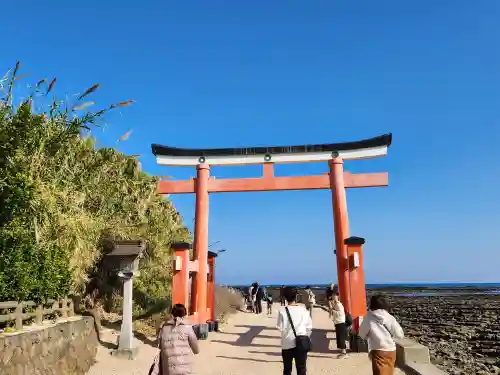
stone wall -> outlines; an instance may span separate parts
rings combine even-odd
[[[32,329],[13,334],[0,334],[0,374],[7,375],[84,375],[95,361],[98,344],[97,336],[95,331],[93,317],[73,317],[49,326]]]

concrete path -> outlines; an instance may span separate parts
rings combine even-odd
[[[259,315],[241,312],[232,316],[222,332],[210,334],[209,340],[201,342],[201,353],[196,357],[194,369],[197,375],[245,375],[282,374],[282,367],[279,334],[275,327],[276,323],[276,312],[278,305],[273,316]],[[308,364],[308,374],[371,375],[371,366],[365,353],[350,353],[349,358],[340,360],[336,358],[337,354],[332,323],[326,312],[320,309],[314,309],[313,318],[314,329],[312,334],[313,350],[309,355]],[[147,342],[141,343],[138,357],[132,361],[114,358],[109,354],[111,350],[104,347],[99,348],[97,362],[87,375],[108,375],[112,374],[129,375],[147,375],[149,368],[156,353],[156,349]],[[103,334],[104,340],[116,342],[116,332],[108,331]],[[404,374],[396,370],[397,375]]]

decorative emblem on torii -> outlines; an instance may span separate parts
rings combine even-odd
[[[159,165],[197,167],[197,177],[189,180],[163,180],[158,183],[158,192],[162,194],[179,194],[196,193],[196,199],[194,254],[198,264],[198,273],[192,283],[191,304],[191,311],[196,312],[198,321],[204,323],[207,319],[207,277],[199,277],[208,273],[208,213],[209,193],[296,190],[331,189],[333,209],[339,292],[341,301],[353,317],[362,316],[366,313],[366,295],[362,295],[364,290],[364,274],[361,266],[356,267],[356,283],[363,283],[363,289],[349,287],[353,282],[350,271],[347,245],[343,242],[350,237],[349,230],[345,188],[380,187],[388,185],[388,172],[353,174],[344,171],[343,161],[382,157],[386,155],[392,140],[392,133],[373,138],[352,142],[324,144],[269,147],[200,149],[185,149],[152,144],[152,150]],[[274,177],[274,164],[285,163],[305,163],[323,161],[329,163],[329,173],[322,175]],[[218,179],[210,176],[210,166],[250,165],[248,164],[263,164],[263,176],[259,178],[229,178]]]

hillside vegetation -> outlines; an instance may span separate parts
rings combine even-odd
[[[0,300],[41,300],[65,296],[69,294],[82,295],[89,292],[89,281],[94,280],[101,289],[99,293],[106,292],[107,280],[99,280],[101,259],[113,239],[142,239],[148,243],[147,253],[140,266],[141,273],[135,284],[137,295],[144,299],[156,300],[169,297],[171,276],[171,242],[189,240],[190,234],[171,202],[156,193],[156,179],[141,171],[136,158],[124,154],[112,148],[97,148],[91,132],[108,112],[132,104],[131,99],[93,111],[95,104],[88,98],[99,88],[98,83],[74,97],[75,103],[61,102],[52,97],[56,79],[38,81],[32,88],[29,97],[14,105],[13,95],[14,87],[21,78],[19,64],[1,80],[0,94]]]

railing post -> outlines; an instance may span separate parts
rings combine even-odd
[[[69,301],[68,310],[68,315],[69,317],[73,317],[75,314],[74,307],[74,303],[72,297]]]
[[[16,305],[15,316],[15,326],[16,330],[21,330],[23,326],[23,311],[24,305],[23,307],[23,302],[19,302],[17,306]]]
[[[62,307],[61,312],[62,318],[67,318],[68,316],[68,301],[66,297],[64,297],[62,301]]]
[[[36,306],[35,315],[35,324],[39,325],[42,324],[43,320],[43,310],[44,308],[42,304],[40,304]]]
[[[59,300],[58,302],[57,300],[53,302],[52,307],[52,312],[54,315],[54,322],[56,322],[57,321],[59,317],[58,315],[58,311],[60,311],[59,306]]]

